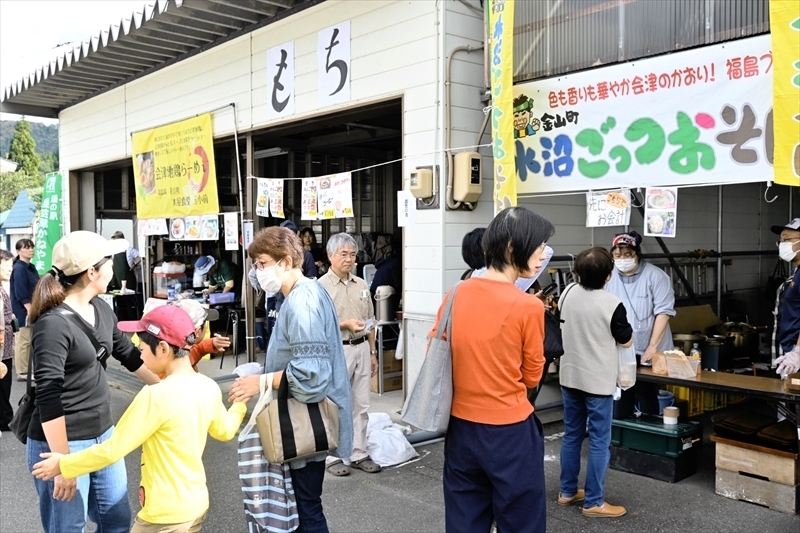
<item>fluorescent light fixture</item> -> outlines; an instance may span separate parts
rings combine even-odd
[[[287,154],[288,150],[278,147],[273,147],[265,149],[254,151],[253,155],[254,159],[260,159],[272,157]]]

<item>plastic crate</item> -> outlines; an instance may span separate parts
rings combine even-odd
[[[703,413],[704,405],[703,391],[674,385],[666,385],[665,389],[673,393],[677,399],[685,400],[689,404],[687,416],[692,417],[697,416]]]
[[[702,427],[699,422],[691,421],[674,425],[664,425],[662,417],[650,415],[643,415],[622,420],[613,420],[611,441],[613,445],[667,457],[679,457],[687,450],[692,449],[694,439],[702,437]]]
[[[707,391],[703,391],[703,407],[705,411],[713,411],[721,409],[727,406],[727,394],[718,392]]]

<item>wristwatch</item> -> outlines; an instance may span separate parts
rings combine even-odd
[[[377,355],[378,353],[378,351],[376,350],[371,350],[370,353],[372,355]]]

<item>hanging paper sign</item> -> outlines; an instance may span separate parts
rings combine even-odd
[[[237,250],[239,238],[238,221],[237,213],[224,213],[223,215],[225,236],[225,250]]]
[[[285,218],[283,206],[284,179],[269,179],[269,209],[273,217]]]
[[[154,219],[139,219],[138,223],[139,225],[139,235],[149,236],[162,235],[166,235],[170,233],[167,227],[167,221],[163,218],[158,218]]]
[[[319,193],[318,192],[320,219],[345,218],[353,217],[352,198],[352,181],[350,172],[347,172],[325,176],[320,178]]]
[[[514,131],[518,195],[645,186],[674,186],[696,184],[761,182],[773,179],[773,110],[772,93],[773,61],[769,34],[680,52],[514,85]]]
[[[133,167],[136,186],[137,217],[141,218],[170,217],[219,213],[218,196],[213,145],[211,113],[207,113],[197,117],[132,134]]]
[[[645,208],[644,235],[658,237],[675,237],[677,214],[677,188],[647,188],[645,198]]]
[[[243,224],[243,242],[245,249],[249,248],[249,247],[253,240],[254,236],[254,226],[253,221],[244,221]]]
[[[412,193],[408,189],[404,189],[397,192],[398,218],[398,227],[409,227],[415,225],[416,217],[416,200]]]
[[[267,85],[270,97],[270,101],[267,107],[267,117],[271,119],[294,114],[295,110],[295,100],[294,96],[295,90],[294,47],[294,42],[288,42],[267,51]]]
[[[256,213],[258,216],[267,217],[269,216],[269,187],[268,180],[263,178],[257,178],[257,192],[256,196],[257,200],[256,205]]]
[[[318,32],[318,47],[317,51],[318,65],[318,101],[320,107],[349,101],[351,97],[350,92],[350,66],[351,62],[350,47],[350,21],[348,20]]]
[[[629,225],[630,219],[630,195],[628,189],[622,189],[621,191],[591,192],[586,192],[586,227],[597,227],[620,226]]]
[[[318,215],[317,206],[318,184],[319,180],[316,178],[302,178],[301,201],[301,220],[316,220]]]
[[[208,240],[217,241],[219,238],[219,220],[218,215],[214,214],[215,215],[205,215],[201,217],[200,236],[200,240]]]

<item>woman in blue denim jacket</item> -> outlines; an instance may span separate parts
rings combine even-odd
[[[332,301],[326,290],[315,280],[304,277],[302,271],[303,249],[298,237],[286,228],[270,227],[258,232],[248,250],[260,287],[267,292],[282,292],[285,298],[277,318],[267,351],[264,371],[274,373],[273,388],[277,389],[285,372],[290,394],[297,400],[308,403],[320,402],[327,396],[339,407],[339,435],[338,448],[333,452],[337,457],[349,458],[352,452],[353,431],[350,387],[337,315]],[[306,533],[329,532],[322,507],[321,497],[325,468],[325,453],[307,459],[290,462],[300,524],[296,531]],[[230,401],[247,401],[259,393],[259,376],[245,376],[236,380],[230,391]]]

